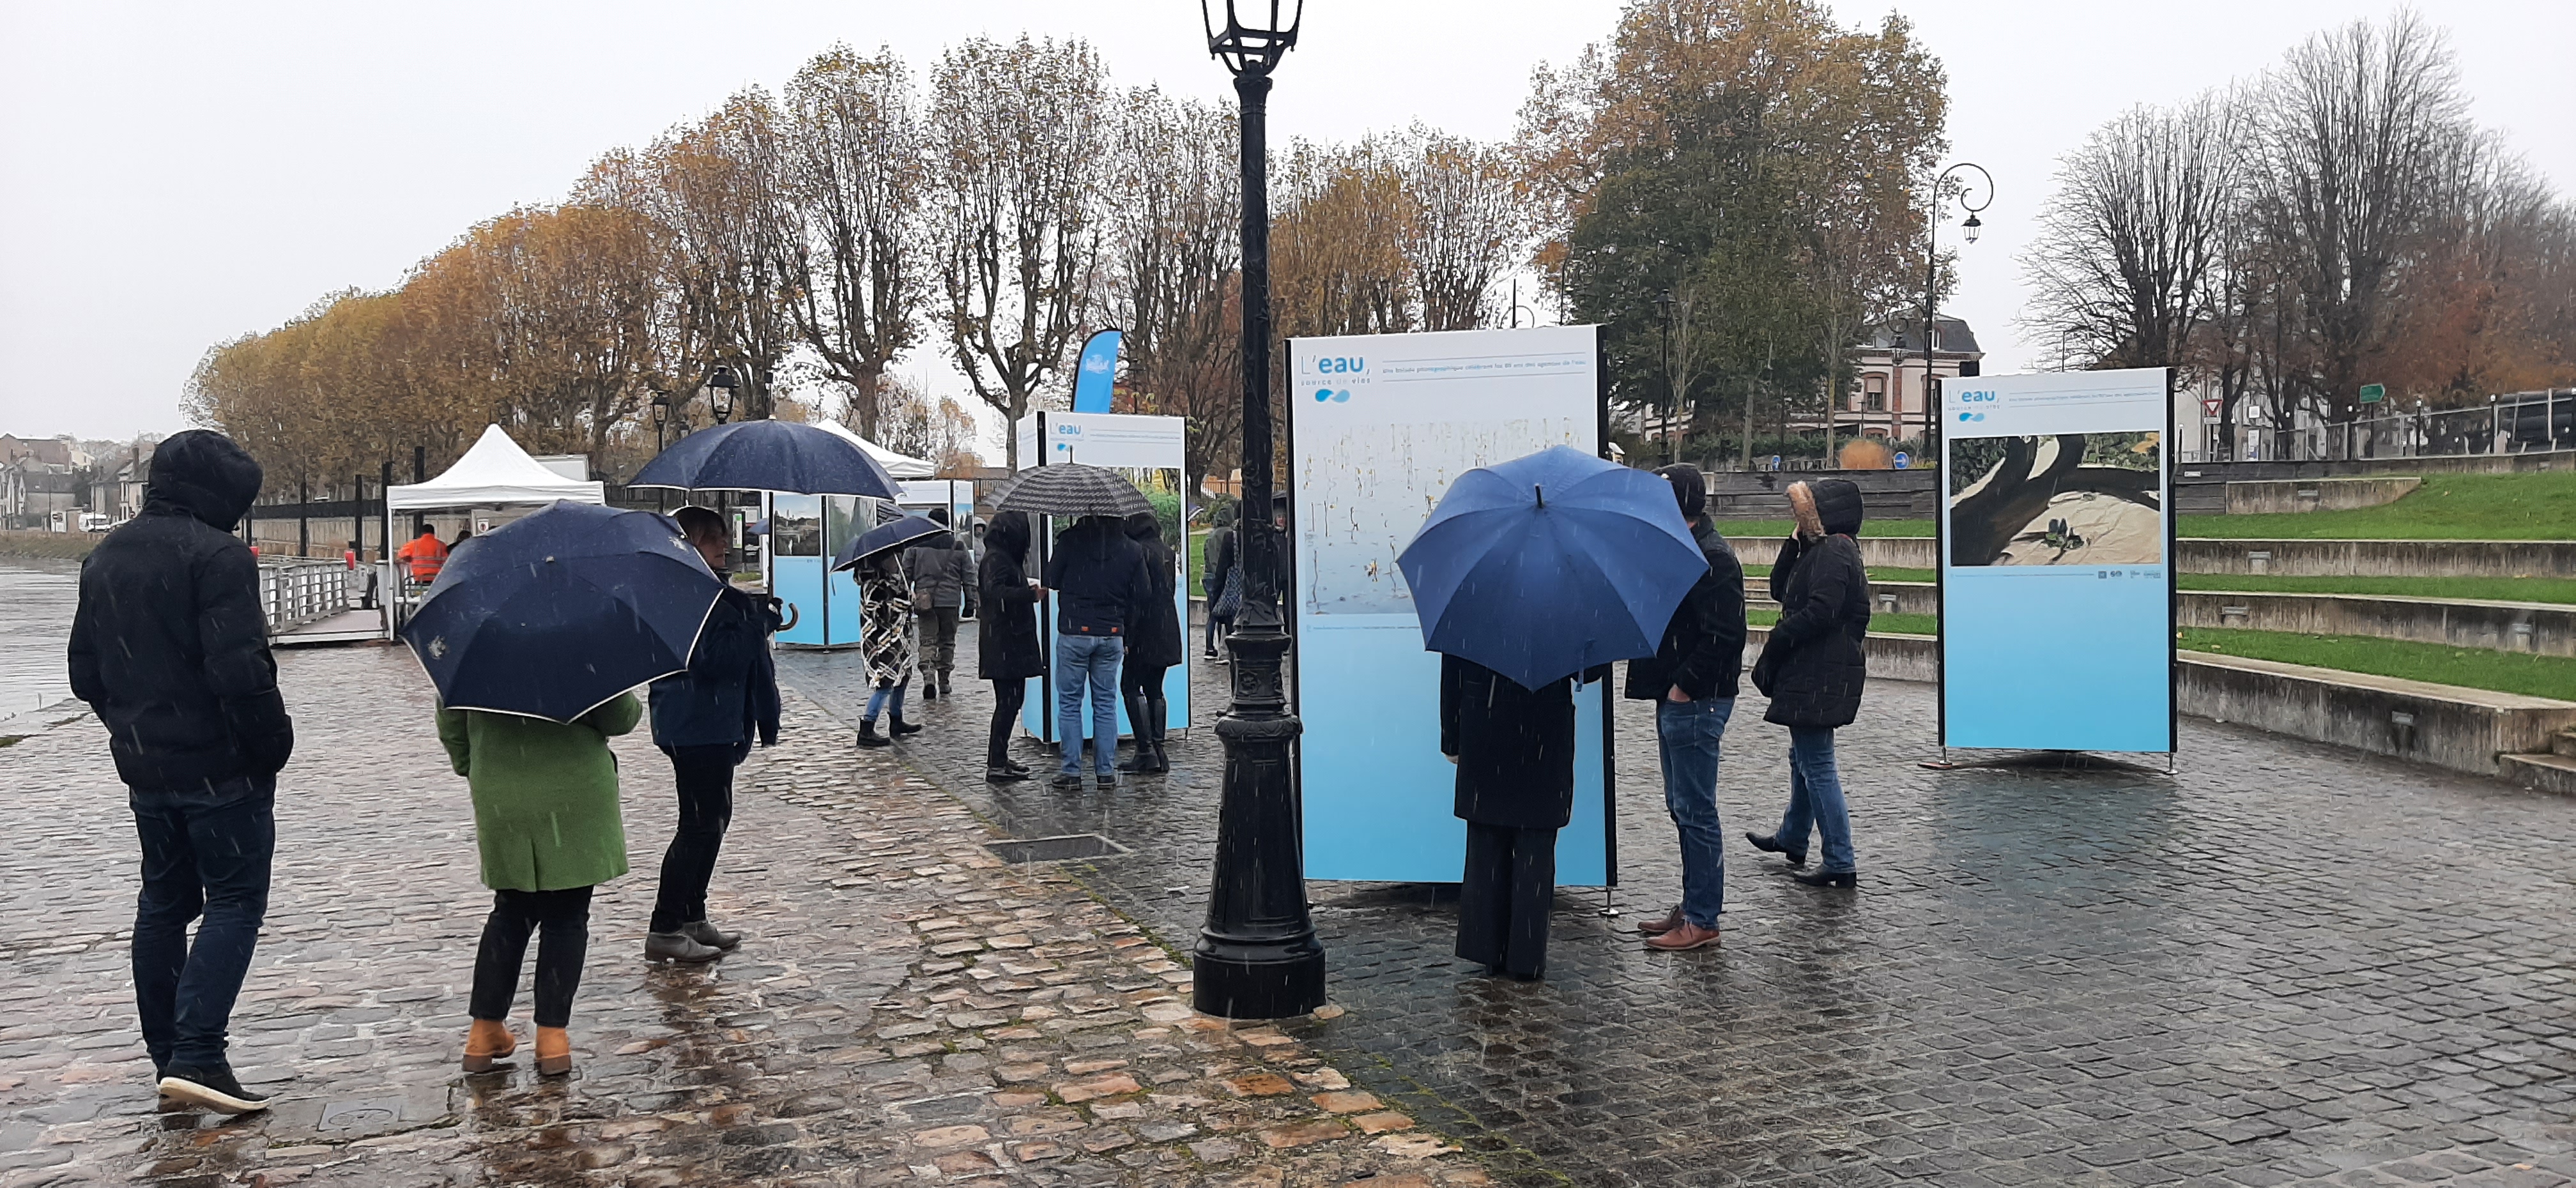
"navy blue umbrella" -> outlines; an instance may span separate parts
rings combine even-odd
[[[774,420],[757,420],[721,425],[695,432],[668,447],[641,469],[629,485],[700,490],[752,490],[897,498],[896,484],[885,468],[854,442],[812,425]]]
[[[451,558],[402,632],[448,708],[485,710],[568,722],[626,690],[682,670],[723,586],[668,516],[560,501],[551,506],[481,536]]]
[[[1416,606],[1427,649],[1475,661],[1530,689],[1604,662],[1653,655],[1679,601],[1708,567],[1665,479],[1562,446],[1460,475],[1398,560]]]
[[[913,515],[880,525],[857,537],[842,549],[832,568],[836,571],[853,567],[871,556],[949,531],[948,527],[922,516]]]

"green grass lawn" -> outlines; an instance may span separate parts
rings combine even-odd
[[[1792,522],[1787,520],[1738,521],[1723,520],[1713,522],[1719,533],[1731,539],[1780,539],[1789,536],[1793,530]],[[1934,535],[1934,520],[1885,520],[1873,519],[1864,522],[1860,536],[1911,537],[1929,537]]]
[[[2185,629],[2180,642],[2183,650],[2270,660],[2456,686],[2576,701],[2576,658],[2544,656],[2372,638],[2233,629]]]
[[[2373,508],[2291,514],[2182,516],[2177,529],[2182,536],[2273,539],[2359,538],[2364,539],[2576,539],[2576,472],[2553,471],[2494,475],[2428,475],[2419,489],[2392,503]]]

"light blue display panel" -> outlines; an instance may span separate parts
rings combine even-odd
[[[2163,368],[1956,379],[1944,394],[1941,546],[1941,745],[1950,748],[2169,752],[2174,749],[2174,588],[2168,454],[2163,429],[2173,421]]]

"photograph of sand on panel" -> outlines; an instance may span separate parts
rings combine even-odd
[[[1590,450],[1588,420],[1567,417],[1521,419],[1487,424],[1438,422],[1359,426],[1340,431],[1304,451],[1296,481],[1293,525],[1302,577],[1297,588],[1311,614],[1410,614],[1414,605],[1395,562],[1459,475],[1470,469],[1503,462],[1561,444]]]
[[[1950,439],[1946,466],[1951,492],[1948,541],[1952,566],[2157,564],[2163,560],[2164,529],[2159,433],[2137,432]]]

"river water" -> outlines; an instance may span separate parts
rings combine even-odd
[[[78,562],[0,557],[0,719],[69,698],[65,651],[77,599]]]

